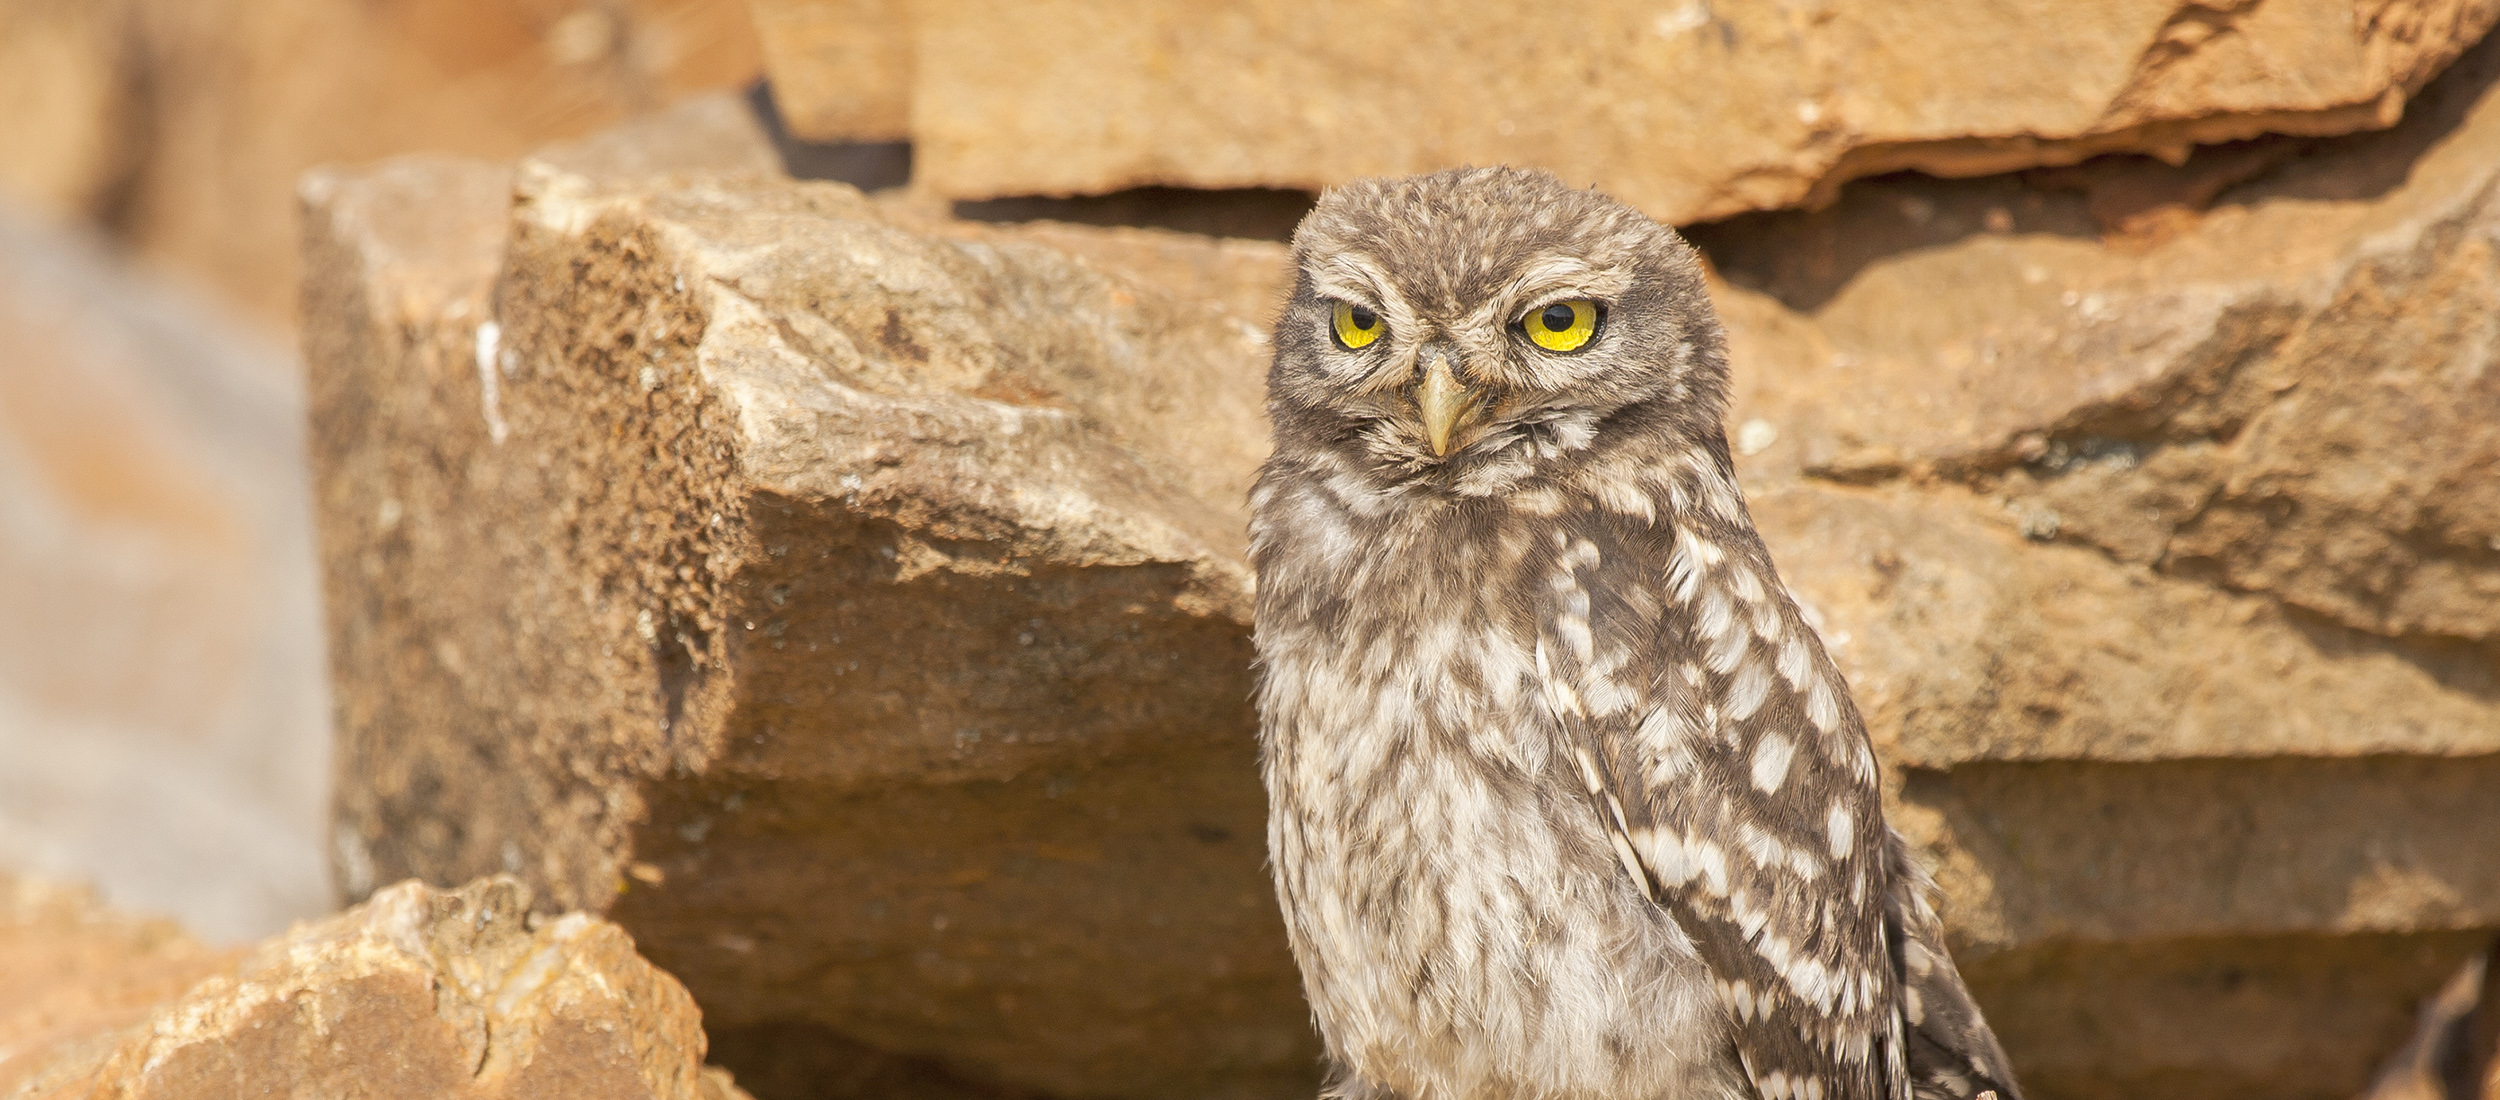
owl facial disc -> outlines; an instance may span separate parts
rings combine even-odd
[[[1436,349],[1428,352],[1428,362],[1424,376],[1417,389],[1417,404],[1431,449],[1436,457],[1447,457],[1453,432],[1469,421],[1480,406],[1476,392],[1456,379],[1447,354]]]

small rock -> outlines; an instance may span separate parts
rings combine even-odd
[[[0,967],[8,967],[15,942],[40,941],[54,952],[45,970],[76,972],[77,990],[36,988],[37,1010],[0,1018],[0,1086],[21,1097],[85,1095],[133,1100],[236,1097],[581,1098],[744,1100],[723,1073],[701,1067],[706,1043],[693,1002],[678,983],[636,955],[631,940],[614,925],[580,913],[535,917],[526,886],[498,877],[446,892],[408,882],[379,891],[364,905],[291,931],[238,957],[205,953],[169,928],[126,921],[83,904],[28,896],[41,888],[17,882],[10,922],[0,924]],[[133,1002],[184,988],[130,1023]]]

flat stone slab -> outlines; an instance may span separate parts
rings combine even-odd
[[[1902,170],[1970,177],[2129,151],[2180,158],[2190,146],[2272,134],[2329,135],[2386,127],[2403,115],[2413,94],[2500,19],[2500,4],[2410,0],[2357,9],[2339,0],[2209,4],[2154,0],[2043,6],[1945,0],[1792,4],[1755,0],[1586,4],[1530,16],[1499,6],[1371,0],[1314,10],[1280,0],[1228,5],[1221,14],[1146,0],[1079,4],[952,0],[758,0],[754,9],[776,95],[797,133],[823,140],[912,140],[915,184],[952,198],[1097,193],[1138,186],[1318,188],[1358,177],[1412,174],[1462,163],[1534,164],[1604,188],[1670,224],[1828,201],[1846,180]]]

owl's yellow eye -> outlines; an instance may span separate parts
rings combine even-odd
[[[1601,307],[1592,300],[1575,299],[1547,305],[1526,314],[1519,323],[1532,343],[1548,351],[1568,353],[1580,350],[1594,340],[1602,315]]]
[[[1385,324],[1375,311],[1366,307],[1345,302],[1335,304],[1333,319],[1333,333],[1339,345],[1349,350],[1358,350],[1375,342],[1385,331]]]

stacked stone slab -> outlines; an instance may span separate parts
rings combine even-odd
[[[893,225],[852,189],[752,174],[652,179],[576,151],[510,167],[416,162],[312,183],[309,329],[336,666],[342,683],[339,864],[351,892],[400,876],[512,870],[541,885],[549,904],[607,911],[696,992],[717,1032],[808,1026],[891,1055],[939,1059],[969,1076],[1068,1094],[1280,1095],[1312,1087],[1314,1047],[1261,867],[1263,799],[1255,777],[1240,501],[1263,440],[1258,331],[1217,305],[1157,293],[1064,253],[996,234],[946,240]]]
[[[501,870],[621,924],[702,1003],[733,1069],[816,1051],[863,1078],[1081,1097],[1309,1095],[1315,1050],[1262,869],[1241,494],[1264,447],[1262,329],[1285,277],[1280,248],[1135,231],[970,227],[773,172],[757,153],[661,130],[507,166],[433,160],[325,176],[308,186],[307,328],[340,737],[337,868],[351,895],[406,874],[446,883]],[[2499,543],[2488,495],[2500,480],[2500,275],[2490,243],[2500,225],[2500,50],[2482,48],[2425,91],[2394,131],[2310,147],[2169,240],[2120,255],[2093,239],[2086,196],[1995,180],[1876,184],[1823,211],[1712,231],[1742,391],[1730,425],[1761,527],[1866,706],[1905,829],[1937,865],[1965,970],[2038,1096],[2346,1097],[2404,1040],[2411,1009],[2500,925]]]
[[[1994,173],[2127,150],[2180,158],[2194,145],[2272,134],[2332,135],[2385,127],[2400,117],[2412,95],[2500,17],[2491,0],[2267,0],[2123,0],[2086,4],[1945,0],[1803,3],[1733,0],[1585,4],[1533,11],[1461,1],[1362,0],[1319,8],[1277,0],[1229,5],[1219,14],[1157,0],[1046,4],[1005,0],[751,0],[775,89],[797,133],[821,140],[912,140],[917,184],[953,198],[1092,193],[1143,185],[1314,188],[1362,176],[1407,174],[1457,163],[1531,163],[1604,187],[1670,223],[1827,201],[1845,180],[1908,168],[1952,177]]]

